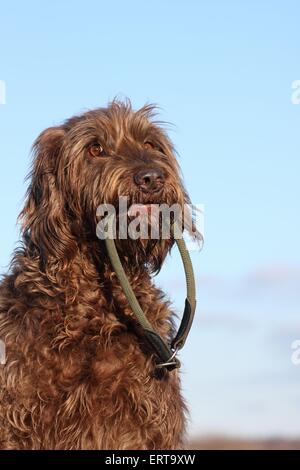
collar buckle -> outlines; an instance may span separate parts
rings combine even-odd
[[[165,362],[156,364],[155,368],[157,369],[161,369],[165,368],[169,370],[172,370],[176,368],[180,368],[181,364],[177,357],[176,358],[179,349],[180,348],[176,347],[169,359]]]

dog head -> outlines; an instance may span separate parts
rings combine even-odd
[[[179,168],[171,142],[159,123],[154,121],[155,107],[148,105],[135,112],[129,102],[124,103],[115,101],[106,108],[100,108],[70,119],[60,126],[47,129],[39,136],[34,145],[34,157],[32,170],[30,176],[31,180],[26,203],[22,215],[25,238],[34,250],[46,261],[52,258],[64,260],[70,259],[78,248],[79,241],[87,241],[96,238],[97,208],[102,204],[112,204],[118,210],[120,197],[126,197],[129,205],[138,204],[148,208],[154,204],[180,205],[181,208],[190,201],[182,183]],[[148,265],[151,270],[158,270],[165,256],[173,243],[172,239],[168,240],[118,240],[118,249],[133,263]]]

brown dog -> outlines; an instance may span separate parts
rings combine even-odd
[[[185,427],[185,406],[180,393],[178,370],[155,374],[152,353],[137,330],[132,313],[107,256],[104,243],[96,238],[96,208],[104,202],[116,205],[120,195],[127,196],[131,203],[151,204],[158,202],[183,204],[190,201],[182,184],[172,145],[165,133],[152,119],[154,107],[148,105],[134,113],[129,103],[112,102],[109,107],[94,110],[68,120],[61,126],[48,129],[41,134],[34,145],[34,161],[25,206],[21,214],[22,230],[22,247],[15,253],[9,274],[5,276],[0,287],[0,338],[6,347],[6,365],[0,365],[0,449],[174,449],[182,446]],[[124,268],[139,302],[152,325],[166,340],[172,332],[171,310],[161,291],[153,285],[150,274],[159,270],[174,240],[118,240],[118,248]]]

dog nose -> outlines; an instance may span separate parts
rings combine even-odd
[[[165,174],[161,169],[155,168],[145,170],[141,170],[134,175],[134,181],[143,191],[148,192],[156,192],[160,190],[164,184],[165,180]]]

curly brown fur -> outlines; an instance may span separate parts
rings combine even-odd
[[[0,367],[0,449],[174,449],[182,446],[185,427],[185,407],[180,391],[178,371],[155,375],[153,357],[137,328],[127,301],[112,269],[103,244],[96,236],[96,208],[103,202],[117,204],[118,195],[127,195],[131,202],[147,202],[147,196],[134,183],[133,174],[141,168],[157,165],[166,173],[166,183],[157,197],[163,202],[184,204],[189,201],[180,178],[179,170],[171,143],[159,124],[153,121],[154,106],[147,106],[134,113],[130,104],[115,101],[106,108],[97,109],[67,120],[63,125],[45,130],[34,143],[34,159],[25,206],[21,214],[22,232],[22,247],[15,252],[10,271],[0,284],[0,339],[6,343],[7,364]],[[171,312],[162,292],[154,286],[150,274],[158,270],[172,245],[172,241],[119,241],[118,248],[129,280],[146,315],[156,330],[167,340],[172,331]],[[93,142],[100,142],[105,152],[100,157],[92,157],[88,150]]]

